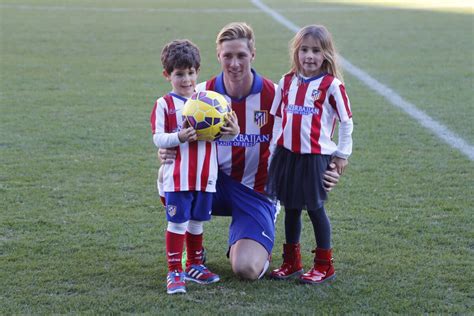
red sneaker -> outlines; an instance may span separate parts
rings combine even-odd
[[[169,294],[182,293],[186,293],[185,274],[182,272],[176,271],[172,271],[174,272],[169,272],[167,276],[167,293]]]
[[[270,277],[274,279],[284,280],[293,277],[300,276],[304,272],[301,259],[300,244],[283,244],[283,262],[280,268],[274,270],[270,273]]]
[[[307,272],[300,276],[300,282],[310,284],[319,284],[332,279],[336,277],[334,266],[333,267],[332,249],[325,249],[317,248],[312,252],[315,252],[314,266]]]
[[[220,278],[217,274],[212,273],[208,268],[201,264],[202,265],[192,265],[186,269],[185,275],[185,279],[191,281],[202,284],[209,284],[217,282],[221,279]]]

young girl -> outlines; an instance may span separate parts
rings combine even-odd
[[[270,195],[277,198],[285,207],[285,231],[286,243],[283,247],[283,265],[271,272],[271,278],[282,279],[298,276],[301,282],[314,284],[321,283],[335,277],[331,245],[331,227],[323,205],[328,196],[323,186],[323,175],[330,163],[334,163],[338,174],[343,173],[352,150],[352,135],[353,126],[349,100],[346,94],[341,75],[336,59],[336,51],[330,34],[324,26],[310,25],[301,29],[290,42],[291,71],[280,80],[271,111],[275,118],[274,137],[277,146],[269,170],[267,190]],[[304,275],[300,252],[301,212],[305,207],[308,212],[315,233],[316,243],[314,266]],[[337,119],[339,120],[339,138],[337,146],[331,139]]]

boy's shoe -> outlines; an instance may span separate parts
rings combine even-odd
[[[202,251],[203,251],[202,254],[202,264],[204,265],[206,263],[207,257],[207,252],[205,248],[203,246]]]
[[[185,278],[185,272],[174,271],[173,272],[169,272],[167,276],[167,293],[169,294],[182,293],[186,293]]]
[[[221,279],[218,275],[213,273],[209,270],[203,265],[199,265],[192,265],[186,269],[185,278],[187,280],[195,282],[202,284],[208,284],[217,282]]]

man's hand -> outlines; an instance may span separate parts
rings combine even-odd
[[[224,135],[231,135],[235,137],[236,136],[240,133],[240,128],[238,124],[237,114],[233,111],[226,115],[224,119],[226,124],[221,127],[221,134]]]
[[[335,163],[331,162],[328,167],[323,176],[323,182],[324,188],[326,192],[330,192],[337,184],[339,180],[340,175],[337,171]]]
[[[158,157],[162,165],[163,164],[171,164],[176,158],[177,151],[175,149],[165,148],[160,148],[158,151]]]

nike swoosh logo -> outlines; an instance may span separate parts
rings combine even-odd
[[[176,252],[172,253],[168,252],[168,256],[174,256],[179,254],[181,252]]]
[[[262,231],[262,233],[261,234],[268,239],[273,242],[273,240],[264,232],[266,231]]]
[[[200,255],[202,253],[202,249],[201,251],[196,251],[195,253],[196,255]]]

